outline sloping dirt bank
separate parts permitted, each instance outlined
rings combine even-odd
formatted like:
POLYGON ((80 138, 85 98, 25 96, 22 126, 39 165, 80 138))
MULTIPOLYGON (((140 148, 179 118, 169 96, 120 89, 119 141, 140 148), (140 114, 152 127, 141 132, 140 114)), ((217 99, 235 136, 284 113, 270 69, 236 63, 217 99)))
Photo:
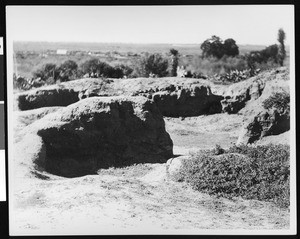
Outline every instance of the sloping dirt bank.
MULTIPOLYGON (((11 216, 12 233, 21 234, 158 234, 206 234, 208 229, 216 233, 230 232, 234 233, 250 230, 277 230, 289 228, 289 209, 281 209, 270 203, 253 200, 244 200, 240 198, 228 199, 214 197, 191 189, 187 184, 170 181, 166 173, 166 164, 139 164, 123 168, 114 168, 98 170, 98 175, 91 175, 69 179, 45 173, 35 174, 15 174, 13 198, 11 216)), ((213 148, 217 142, 223 147, 229 146, 238 137, 242 116, 238 115, 217 114, 210 116, 179 118, 165 118, 166 127, 174 142, 174 154, 185 154, 196 151, 200 148, 213 148)), ((24 172, 29 166, 15 164, 14 172, 24 172)), ((25 158, 24 154, 21 150, 20 155, 25 158)))
POLYGON ((184 183, 176 183, 167 179, 165 164, 142 164, 120 169, 101 170, 98 175, 80 177, 75 179, 53 178, 49 180, 27 179, 16 189, 14 204, 15 209, 11 216, 12 234, 23 234, 144 234, 200 234, 206 229, 213 229, 215 233, 223 229, 241 230, 264 229, 287 229, 289 225, 289 214, 287 209, 280 209, 269 203, 250 200, 243 200, 239 198, 231 200, 213 197, 193 190, 184 183))
MULTIPOLYGON (((214 197, 192 190, 187 184, 170 181, 166 173, 166 164, 142 164, 134 165, 124 168, 113 168, 99 170, 97 175, 91 175, 74 178, 65 178, 34 170, 32 166, 32 161, 42 145, 38 144, 31 150, 20 147, 21 140, 35 140, 25 135, 22 129, 51 112, 63 111, 64 107, 46 108, 25 112, 16 112, 15 135, 15 157, 10 161, 11 177, 10 186, 11 190, 10 231, 13 235, 24 235, 89 234, 208 234, 204 230, 210 230, 217 235, 220 230, 224 229, 229 233, 237 233, 237 229, 248 230, 275 230, 289 229, 290 223, 289 219, 290 215, 289 210, 280 208, 271 203, 252 200, 244 200, 240 198, 227 199, 214 197)), ((248 99, 249 92, 242 88, 246 85, 240 84, 228 88, 228 105, 232 108, 242 95, 246 92, 247 103, 243 101, 244 107, 236 114, 218 114, 176 118, 164 117, 166 128, 174 143, 173 151, 175 155, 183 155, 202 149, 211 149, 217 144, 226 149, 236 142, 245 120, 251 115, 255 115, 262 109, 261 102, 273 92, 284 87, 288 89, 288 82, 280 77, 289 78, 285 71, 277 73, 268 73, 271 83, 266 85, 258 98, 248 99)), ((171 81, 175 85, 180 85, 182 81, 190 82, 196 79, 180 79, 129 79, 125 81, 120 81, 116 88, 110 88, 105 84, 106 90, 100 94, 106 93, 113 89, 113 93, 118 95, 130 95, 136 91, 140 94, 148 94, 147 84, 153 88, 160 81, 161 87, 167 87, 171 81)), ((68 82, 74 84, 80 82, 85 85, 74 86, 74 90, 79 94, 81 89, 85 94, 92 96, 95 92, 85 92, 93 84, 94 78, 87 81, 68 82), (81 87, 87 87, 86 82, 91 82, 86 89, 81 87)), ((267 143, 270 137, 274 143, 283 141, 282 135, 264 137, 261 142, 267 143)), ((213 93, 223 95, 224 86, 210 86, 213 93)), ((285 142, 289 143, 289 134, 287 131, 284 135, 285 142)))

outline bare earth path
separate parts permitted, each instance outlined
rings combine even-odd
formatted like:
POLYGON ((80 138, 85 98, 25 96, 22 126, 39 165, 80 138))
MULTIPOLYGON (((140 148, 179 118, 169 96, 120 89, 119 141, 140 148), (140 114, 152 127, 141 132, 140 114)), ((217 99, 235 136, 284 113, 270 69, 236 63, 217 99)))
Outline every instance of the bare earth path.
POLYGON ((13 216, 15 231, 22 234, 104 234, 139 234, 148 233, 152 234, 171 233, 201 233, 201 229, 283 229, 288 228, 288 211, 280 209, 268 203, 238 199, 230 200, 222 198, 216 198, 193 190, 183 183, 175 183, 167 179, 165 164, 146 164, 120 169, 101 170, 98 175, 94 175, 71 179, 59 178, 48 180, 37 180, 29 179, 22 184, 22 189, 17 193, 16 202, 16 209, 13 216))
MULTIPOLYGON (((240 198, 230 199, 218 198, 192 190, 187 184, 174 182, 168 179, 166 171, 166 164, 141 164, 123 168, 100 170, 97 175, 92 175, 76 178, 64 178, 51 175, 45 180, 34 177, 17 179, 14 188, 14 199, 10 216, 11 230, 12 235, 71 234, 193 234, 209 233, 204 229, 209 229, 211 234, 224 233, 224 229, 229 233, 235 233, 253 229, 262 230, 270 229, 275 230, 289 229, 289 210, 279 208, 270 203, 251 200, 244 200, 240 198)), ((243 116, 235 115, 216 114, 216 115, 183 118, 166 118, 166 128, 174 142, 174 153, 179 155, 205 148, 211 148, 218 144, 224 147, 228 147, 236 141, 243 116)))

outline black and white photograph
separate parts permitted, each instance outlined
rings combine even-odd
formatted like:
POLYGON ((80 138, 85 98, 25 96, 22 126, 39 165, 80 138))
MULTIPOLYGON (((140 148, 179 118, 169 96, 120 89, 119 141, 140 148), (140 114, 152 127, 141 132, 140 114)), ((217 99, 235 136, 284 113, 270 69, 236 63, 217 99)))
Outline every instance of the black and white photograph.
POLYGON ((296 233, 295 50, 294 5, 158 5, 80 6, 12 5, 6 7, 7 109, 9 236, 54 235, 289 235, 296 233))

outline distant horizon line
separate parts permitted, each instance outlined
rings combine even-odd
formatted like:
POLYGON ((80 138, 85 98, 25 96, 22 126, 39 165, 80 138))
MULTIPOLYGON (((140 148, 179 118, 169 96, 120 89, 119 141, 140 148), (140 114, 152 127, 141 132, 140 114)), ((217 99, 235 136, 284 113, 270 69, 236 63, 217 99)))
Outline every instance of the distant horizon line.
MULTIPOLYGON (((151 42, 146 43, 136 42, 112 42, 88 41, 56 41, 38 40, 16 40, 12 42, 15 43, 23 43, 27 42, 34 43, 73 43, 82 44, 128 44, 147 45, 151 44, 158 45, 198 45, 202 43, 166 43, 160 42, 162 43, 155 42, 151 43, 151 42)), ((267 46, 272 45, 272 44, 252 43, 242 43, 238 44, 237 42, 237 45, 241 45, 245 46, 249 45, 250 46, 267 46)), ((274 44, 278 44, 276 43, 272 43, 274 44)))

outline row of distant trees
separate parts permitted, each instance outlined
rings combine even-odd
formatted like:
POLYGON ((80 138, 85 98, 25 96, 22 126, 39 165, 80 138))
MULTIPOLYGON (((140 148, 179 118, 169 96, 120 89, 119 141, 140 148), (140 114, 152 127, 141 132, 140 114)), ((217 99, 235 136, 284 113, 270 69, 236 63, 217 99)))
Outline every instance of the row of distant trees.
MULTIPOLYGON (((28 79, 21 76, 14 75, 14 87, 20 89, 27 90, 33 87, 39 87, 43 85, 50 85, 59 82, 64 82, 76 79, 83 78, 124 78, 147 77, 164 77, 170 75, 169 68, 169 60, 165 58, 160 54, 148 54, 143 57, 132 67, 122 64, 120 64, 113 66, 97 58, 92 58, 79 65, 74 60, 68 60, 59 65, 52 63, 46 63, 32 73, 32 78, 28 79)), ((174 68, 171 72, 172 76, 176 76, 176 71, 174 71, 178 64, 178 53, 176 66, 172 63, 174 68)))
POLYGON ((76 79, 82 77, 93 77, 116 78, 139 77, 144 77, 155 76, 159 77, 172 76, 176 76, 176 72, 178 64, 179 53, 176 49, 171 49, 170 52, 171 59, 164 58, 161 54, 147 54, 141 58, 138 62, 135 63, 135 67, 131 67, 127 65, 121 64, 113 66, 97 58, 93 58, 86 61, 79 66, 76 62, 72 60, 68 60, 64 62, 58 66, 52 63, 48 63, 40 67, 40 68, 33 72, 33 78, 39 78, 50 83, 52 81, 58 81, 62 82, 76 79), (169 69, 169 61, 171 61, 171 69, 169 69))
MULTIPOLYGON (((180 55, 177 49, 170 49, 169 54, 169 58, 165 58, 160 54, 147 54, 140 59, 131 67, 127 65, 121 64, 113 66, 97 58, 93 58, 86 61, 79 66, 74 60, 68 60, 59 65, 48 63, 33 72, 33 77, 31 80, 14 76, 14 83, 17 88, 25 88, 36 87, 47 84, 53 84, 57 82, 63 82, 85 77, 122 78, 147 77, 154 77, 177 76, 177 68, 179 64, 180 55)), ((236 62, 236 65, 241 65, 240 70, 247 68, 242 66, 246 64, 249 69, 255 69, 260 64, 271 61, 282 66, 286 56, 285 43, 285 32, 281 29, 278 30, 278 39, 279 45, 275 44, 267 47, 260 51, 253 51, 243 56, 239 56, 239 49, 234 39, 230 38, 224 41, 219 37, 215 35, 203 42, 200 46, 202 53, 202 61, 210 63, 204 68, 229 68, 230 70, 235 67, 231 62, 236 62), (228 57, 235 60, 227 61, 228 57)), ((196 72, 188 75, 200 78, 204 75, 200 72, 196 72)))
POLYGON ((239 49, 237 45, 235 40, 231 38, 227 39, 223 42, 221 38, 217 36, 213 35, 212 37, 206 40, 201 44, 200 48, 202 51, 202 56, 205 57, 215 57, 219 59, 223 57, 225 55, 233 57, 239 55, 239 49))
POLYGON ((261 63, 266 62, 271 60, 275 63, 277 63, 281 66, 283 66, 284 62, 285 57, 286 59, 286 53, 285 46, 284 42, 286 37, 285 33, 283 29, 279 29, 278 33, 278 37, 277 39, 280 45, 276 44, 271 45, 260 51, 253 51, 246 55, 246 58, 249 65, 249 67, 254 67, 255 63, 261 63))
POLYGON ((133 70, 129 67, 125 65, 121 64, 116 66, 112 66, 105 62, 101 61, 97 58, 93 58, 86 61, 79 67, 77 63, 72 60, 68 60, 64 62, 58 66, 52 63, 48 63, 40 67, 40 68, 33 72, 33 78, 39 78, 43 81, 47 81, 49 83, 58 81, 63 82, 73 80, 84 76, 91 77, 119 78, 130 75, 133 70))
MULTIPOLYGON (((260 51, 252 51, 248 54, 245 55, 248 65, 252 69, 256 63, 260 64, 265 63, 269 61, 283 65, 286 54, 285 46, 284 42, 286 37, 285 33, 283 29, 279 29, 278 34, 278 39, 279 45, 277 44, 271 45, 260 51)), ((234 57, 239 55, 239 49, 237 45, 235 40, 231 38, 227 39, 223 42, 223 41, 220 37, 213 35, 212 37, 206 40, 201 44, 200 48, 202 51, 202 58, 214 57, 220 59, 225 56, 234 57)))

